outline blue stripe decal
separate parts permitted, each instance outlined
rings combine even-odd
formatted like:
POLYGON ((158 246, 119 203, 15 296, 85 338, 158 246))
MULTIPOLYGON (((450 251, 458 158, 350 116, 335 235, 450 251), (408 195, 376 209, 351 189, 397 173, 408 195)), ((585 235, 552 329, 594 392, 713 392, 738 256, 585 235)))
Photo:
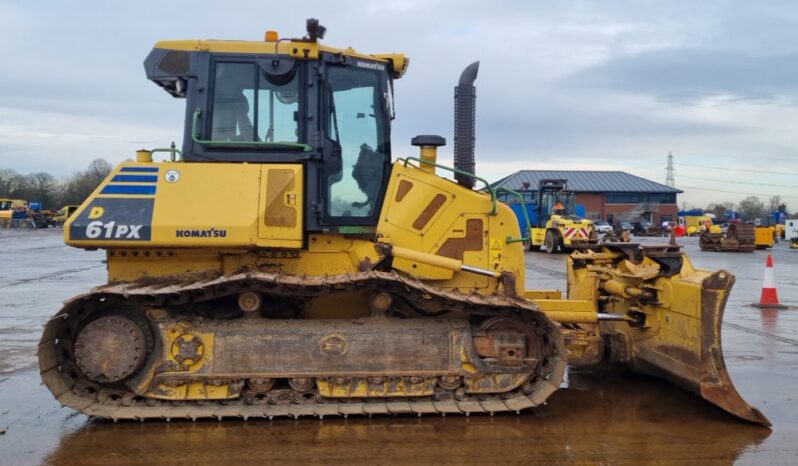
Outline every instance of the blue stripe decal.
POLYGON ((115 175, 111 181, 114 182, 132 182, 155 183, 158 179, 158 175, 115 175))
POLYGON ((119 194, 142 195, 154 195, 156 192, 156 185, 117 185, 109 184, 103 188, 100 194, 119 194))
POLYGON ((128 167, 123 167, 119 170, 122 172, 141 172, 156 173, 160 170, 159 169, 158 167, 135 167, 132 166, 128 167))

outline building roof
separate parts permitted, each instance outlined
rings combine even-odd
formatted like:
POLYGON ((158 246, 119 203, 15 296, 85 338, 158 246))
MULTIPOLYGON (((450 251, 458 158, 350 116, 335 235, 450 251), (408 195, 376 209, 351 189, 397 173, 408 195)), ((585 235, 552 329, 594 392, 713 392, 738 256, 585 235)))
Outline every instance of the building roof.
POLYGON ((566 179, 569 190, 576 192, 627 192, 650 193, 680 193, 684 191, 620 171, 569 171, 547 170, 522 170, 492 183, 493 187, 503 186, 513 190, 523 190, 523 183, 529 183, 529 190, 537 190, 540 179, 566 179))

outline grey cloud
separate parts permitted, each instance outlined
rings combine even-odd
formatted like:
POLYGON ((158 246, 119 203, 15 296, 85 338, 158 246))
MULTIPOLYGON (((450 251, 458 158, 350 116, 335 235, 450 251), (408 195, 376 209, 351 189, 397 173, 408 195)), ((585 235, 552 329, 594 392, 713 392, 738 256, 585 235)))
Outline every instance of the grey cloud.
POLYGON ((567 80, 568 85, 591 89, 610 89, 614 91, 644 93, 652 96, 662 102, 678 105, 694 105, 713 97, 720 97, 729 102, 769 103, 778 101, 782 98, 794 99, 798 94, 795 84, 798 80, 798 53, 771 55, 752 55, 744 52, 712 49, 675 49, 621 56, 601 64, 573 74, 567 80))
POLYGON ((478 85, 478 146, 481 166, 528 161, 530 169, 543 159, 580 164, 613 163, 615 168, 663 163, 668 150, 700 158, 709 166, 721 160, 785 160, 796 155, 797 139, 787 122, 798 118, 796 87, 798 72, 798 6, 789 1, 754 2, 739 0, 701 2, 642 0, 552 2, 548 0, 495 2, 387 0, 366 4, 352 0, 334 2, 306 1, 288 10, 263 1, 244 1, 221 5, 215 0, 195 0, 188 9, 184 3, 155 1, 126 2, 0 2, 0 53, 5 57, 0 82, 0 166, 25 171, 49 170, 61 176, 82 168, 93 158, 105 157, 115 163, 128 157, 140 146, 166 144, 182 136, 183 101, 172 99, 144 78, 141 62, 158 39, 205 38, 258 40, 266 29, 277 29, 282 37, 302 35, 306 16, 317 16, 328 27, 327 44, 372 52, 402 51, 412 57, 408 75, 396 84, 398 117, 393 128, 395 155, 415 154, 408 140, 418 133, 440 133, 450 141, 441 156, 451 154, 452 89, 462 68, 477 58, 482 61, 478 85), (47 141, 14 136, 18 127, 28 134, 58 134, 47 141), (698 104, 713 103, 714 111, 698 104))

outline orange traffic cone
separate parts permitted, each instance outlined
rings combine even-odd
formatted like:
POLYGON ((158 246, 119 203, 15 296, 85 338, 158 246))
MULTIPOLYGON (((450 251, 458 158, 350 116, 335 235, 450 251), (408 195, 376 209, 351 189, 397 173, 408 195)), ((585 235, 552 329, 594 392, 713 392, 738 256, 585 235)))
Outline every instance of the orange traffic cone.
POLYGON ((759 303, 755 303, 754 306, 767 309, 787 309, 788 307, 779 303, 777 292, 773 261, 772 256, 768 255, 763 281, 763 286, 759 303))

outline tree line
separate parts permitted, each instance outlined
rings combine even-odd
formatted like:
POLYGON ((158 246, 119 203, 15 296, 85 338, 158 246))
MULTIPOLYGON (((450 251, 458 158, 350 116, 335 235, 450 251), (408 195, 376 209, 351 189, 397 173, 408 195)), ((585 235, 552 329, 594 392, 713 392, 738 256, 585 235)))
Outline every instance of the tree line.
MULTIPOLYGON (((705 211, 715 213, 716 216, 724 217, 729 212, 734 211, 738 213, 741 218, 749 221, 758 218, 762 218, 774 212, 781 212, 790 218, 790 212, 786 204, 781 196, 777 195, 772 196, 763 202, 759 197, 751 195, 745 198, 738 203, 730 202, 723 202, 711 203, 706 207, 705 211)), ((693 205, 690 205, 686 203, 682 203, 681 210, 691 210, 697 208, 693 205)))
MULTIPOLYGON (((58 209, 65 205, 80 205, 110 173, 114 167, 104 159, 96 159, 90 163, 86 170, 77 172, 67 178, 59 179, 48 173, 44 172, 21 174, 13 170, 0 169, 0 198, 20 199, 41 202, 43 209, 58 209)), ((705 210, 721 216, 726 212, 735 211, 744 219, 749 220, 766 216, 772 212, 783 212, 789 216, 789 211, 781 196, 771 196, 767 201, 762 201, 756 196, 747 197, 736 204, 732 202, 710 203, 705 210)), ((696 207, 683 202, 681 206, 682 210, 691 210, 696 207)))
POLYGON ((37 201, 41 203, 43 209, 58 209, 65 205, 80 205, 110 173, 113 168, 110 163, 102 159, 96 159, 90 163, 86 170, 77 172, 68 177, 60 179, 46 172, 40 172, 28 174, 21 174, 13 170, 0 169, 0 198, 20 199, 28 201, 37 201))

